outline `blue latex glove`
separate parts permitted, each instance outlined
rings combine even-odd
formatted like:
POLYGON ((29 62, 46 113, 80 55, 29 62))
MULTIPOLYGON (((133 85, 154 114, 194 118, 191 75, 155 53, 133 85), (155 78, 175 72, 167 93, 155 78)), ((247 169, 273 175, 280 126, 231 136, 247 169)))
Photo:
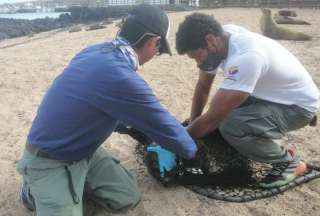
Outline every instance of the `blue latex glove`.
POLYGON ((163 177, 164 177, 165 171, 170 171, 174 168, 176 167, 176 155, 173 153, 164 149, 160 146, 158 145, 154 145, 156 146, 151 145, 146 148, 147 151, 157 153, 159 166, 160 176, 163 177))

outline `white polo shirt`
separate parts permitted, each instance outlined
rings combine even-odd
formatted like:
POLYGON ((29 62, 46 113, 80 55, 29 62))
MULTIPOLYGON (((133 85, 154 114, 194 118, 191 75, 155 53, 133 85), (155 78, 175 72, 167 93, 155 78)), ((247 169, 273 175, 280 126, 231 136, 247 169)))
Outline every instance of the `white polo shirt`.
POLYGON ((319 91, 309 74, 296 57, 293 56, 290 52, 277 42, 268 38, 249 31, 242 27, 234 25, 224 25, 223 29, 231 34, 229 41, 228 54, 227 58, 220 65, 224 72, 224 80, 220 88, 241 91, 249 93, 254 97, 273 102, 288 105, 296 105, 305 109, 311 112, 315 112, 320 108, 319 91))

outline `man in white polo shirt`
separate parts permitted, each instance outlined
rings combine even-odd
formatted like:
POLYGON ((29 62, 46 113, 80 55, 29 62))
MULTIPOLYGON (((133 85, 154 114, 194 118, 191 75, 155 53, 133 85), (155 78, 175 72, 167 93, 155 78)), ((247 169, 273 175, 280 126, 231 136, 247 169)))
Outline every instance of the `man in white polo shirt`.
POLYGON ((296 57, 281 45, 275 41, 235 25, 228 25, 222 26, 211 16, 198 13, 190 14, 180 25, 176 37, 176 47, 179 54, 186 54, 197 62, 200 69, 199 78, 195 90, 191 110, 191 123, 187 130, 193 138, 200 138, 218 128, 225 139, 242 154, 255 161, 273 164, 273 171, 261 182, 261 186, 266 188, 277 187, 288 183, 305 172, 306 166, 291 149, 288 150, 274 142, 274 139, 278 139, 288 132, 306 126, 314 119, 319 108, 319 91, 309 74, 296 57), (217 69, 220 66, 224 72, 224 80, 211 100, 208 110, 203 112, 217 69))

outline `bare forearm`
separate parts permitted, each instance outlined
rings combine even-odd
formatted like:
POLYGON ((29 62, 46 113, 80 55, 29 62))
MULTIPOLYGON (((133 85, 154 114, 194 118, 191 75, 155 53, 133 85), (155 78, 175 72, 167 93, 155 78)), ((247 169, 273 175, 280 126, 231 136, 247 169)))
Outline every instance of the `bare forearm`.
POLYGON ((200 116, 208 100, 208 92, 205 92, 201 91, 200 87, 197 85, 196 89, 193 96, 192 105, 191 109, 190 120, 191 122, 195 120, 196 118, 200 116))
POLYGON ((209 108, 207 112, 202 115, 198 117, 192 122, 188 128, 188 131, 192 138, 200 138, 208 134, 219 127, 219 125, 226 117, 230 112, 244 102, 248 98, 249 94, 244 92, 229 90, 223 90, 219 89, 215 95, 212 100, 209 108))
POLYGON ((215 77, 215 75, 205 74, 207 73, 201 72, 199 74, 199 78, 194 92, 191 110, 190 119, 191 122, 201 115, 206 104, 208 100, 209 93, 211 89, 211 87, 215 77))
POLYGON ((203 114, 205 115, 200 116, 193 121, 188 128, 188 132, 193 139, 201 138, 202 137, 208 134, 217 128, 221 121, 222 120, 218 119, 209 118, 208 113, 203 114))

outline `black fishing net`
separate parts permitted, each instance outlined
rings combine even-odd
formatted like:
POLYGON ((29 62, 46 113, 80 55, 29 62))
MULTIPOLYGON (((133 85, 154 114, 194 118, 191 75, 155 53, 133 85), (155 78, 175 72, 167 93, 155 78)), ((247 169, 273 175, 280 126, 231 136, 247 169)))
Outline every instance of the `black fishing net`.
POLYGON ((160 177, 158 162, 156 153, 150 152, 146 152, 145 148, 153 142, 143 133, 131 127, 122 127, 119 133, 126 134, 138 141, 136 152, 138 156, 137 161, 147 166, 149 173, 163 184, 167 186, 174 185, 182 185, 195 192, 210 198, 227 201, 236 202, 245 202, 273 196, 316 178, 320 178, 320 169, 318 166, 307 164, 307 172, 288 184, 278 188, 266 189, 259 187, 258 182, 267 175, 271 169, 270 165, 254 162, 243 156, 239 153, 224 140, 218 130, 200 140, 196 140, 198 147, 198 151, 194 160, 190 161, 177 158, 177 166, 174 170, 167 172, 164 177, 160 177))

